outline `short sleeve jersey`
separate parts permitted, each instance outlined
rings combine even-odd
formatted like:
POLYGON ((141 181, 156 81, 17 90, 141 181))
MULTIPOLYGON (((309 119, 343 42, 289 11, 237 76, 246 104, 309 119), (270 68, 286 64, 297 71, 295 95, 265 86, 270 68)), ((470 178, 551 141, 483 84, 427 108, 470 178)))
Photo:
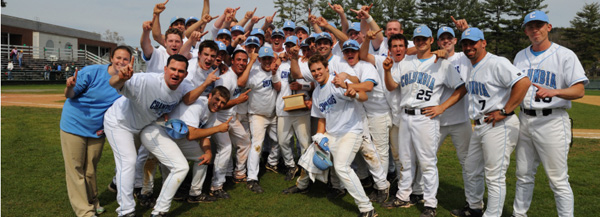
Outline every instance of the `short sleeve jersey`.
MULTIPOLYGON (((387 56, 373 55, 376 63, 376 67, 381 80, 381 85, 384 91, 385 96, 392 115, 392 123, 399 126, 400 122, 400 106, 401 96, 400 87, 392 91, 388 91, 385 82, 385 72, 383 68, 383 63, 387 56)), ((400 74, 399 64, 400 63, 394 62, 391 70, 391 74, 400 74)))
POLYGON ((262 67, 254 67, 250 72, 246 87, 250 89, 248 102, 248 113, 262 115, 267 117, 271 117, 275 115, 275 104, 277 92, 273 87, 272 82, 272 73, 263 70, 262 67))
POLYGON ((464 84, 464 82, 452 66, 449 61, 442 59, 435 63, 435 55, 422 62, 417 58, 417 54, 406 57, 400 64, 400 73, 392 76, 395 82, 398 83, 401 90, 402 99, 399 105, 403 108, 423 108, 431 106, 435 106, 441 104, 441 97, 443 85, 454 90, 464 84))
POLYGON ((357 113, 357 110, 360 105, 354 101, 355 100, 344 95, 345 89, 335 87, 331 82, 334 77, 330 75, 328 80, 324 85, 320 85, 316 87, 313 93, 313 104, 311 112, 311 116, 318 118, 325 118, 326 122, 326 132, 335 136, 341 136, 347 133, 351 133, 362 134, 363 130, 363 116, 359 115, 351 115, 357 113))
MULTIPOLYGON (((214 69, 210 68, 207 70, 202 69, 202 68, 197 66, 196 71, 188 73, 188 75, 185 79, 189 81, 193 86, 193 87, 197 87, 202 85, 206 79, 208 75, 214 71, 214 69)), ((213 82, 207 87, 206 88, 201 95, 202 96, 208 96, 208 95, 212 90, 215 86, 215 82, 213 82)))
POLYGON ((201 96, 192 104, 188 106, 183 103, 181 103, 173 109, 169 115, 170 118, 180 119, 186 123, 186 125, 191 126, 195 128, 200 128, 204 129, 208 128, 213 127, 215 120, 215 115, 209 110, 208 105, 208 100, 206 96, 201 96))
MULTIPOLYGON (((467 97, 464 97, 455 104, 444 111, 444 113, 440 115, 440 125, 445 126, 457 124, 462 123, 469 121, 468 114, 468 102, 467 97)), ((457 73, 459 73, 462 79, 465 81, 467 80, 467 76, 471 67, 471 63, 469 59, 461 52, 457 52, 452 56, 447 59, 452 65, 457 73)), ((444 87, 442 93, 441 102, 445 102, 452 94, 455 90, 451 88, 444 87)))
POLYGON ((151 73, 136 73, 128 80, 119 92, 124 96, 115 102, 108 110, 105 115, 105 121, 116 126, 120 126, 133 132, 139 132, 145 126, 151 123, 164 114, 170 113, 172 109, 176 107, 184 95, 192 89, 191 85, 185 81, 180 84, 177 89, 172 90, 166 85, 163 74, 151 73))
MULTIPOLYGON (((230 68, 226 73, 218 75, 220 79, 215 81, 215 86, 223 86, 230 91, 230 100, 237 98, 241 94, 240 89, 237 85, 237 81, 238 77, 232 69, 230 68)), ((228 109, 223 109, 217 112, 217 119, 222 122, 225 122, 230 117, 236 114, 235 110, 237 106, 234 106, 228 109)))
MULTIPOLYGON (((379 76, 377 70, 373 65, 368 62, 362 60, 357 63, 352 67, 356 73, 361 83, 364 82, 372 82, 374 86, 371 92, 367 92, 368 100, 362 104, 366 111, 367 117, 374 117, 389 114, 390 110, 385 96, 381 78, 379 76)), ((385 92, 389 92, 386 89, 385 92)))
MULTIPOLYGON (((566 48, 555 43, 551 43, 553 44, 545 51, 537 56, 533 54, 530 46, 520 51, 516 56, 514 60, 514 65, 529 77, 532 83, 548 89, 564 89, 581 82, 586 85, 589 81, 585 74, 583 67, 574 52, 566 48)), ((521 106, 526 109, 536 109, 559 108, 569 109, 571 106, 571 101, 556 97, 540 99, 535 99, 537 88, 531 84, 521 106)))
POLYGON ((508 59, 487 53, 485 57, 481 60, 472 68, 467 80, 466 87, 468 91, 469 109, 469 115, 471 119, 475 120, 483 118, 485 114, 497 110, 503 109, 509 99, 512 86, 518 81, 527 75, 512 65, 508 59))

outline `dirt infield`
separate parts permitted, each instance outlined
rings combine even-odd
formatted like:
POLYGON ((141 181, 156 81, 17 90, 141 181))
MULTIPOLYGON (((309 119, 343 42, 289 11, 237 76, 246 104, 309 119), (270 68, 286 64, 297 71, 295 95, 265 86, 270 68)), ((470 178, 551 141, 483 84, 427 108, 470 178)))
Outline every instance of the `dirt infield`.
POLYGON ((587 95, 580 99, 574 100, 574 102, 583 103, 593 105, 600 106, 600 96, 597 96, 587 95))
MULTIPOLYGON (((2 99, 1 104, 3 106, 21 106, 32 107, 55 108, 62 108, 65 98, 63 94, 21 94, 3 93, 1 99, 2 99)), ((596 129, 574 129, 574 137, 581 138, 600 139, 600 130, 596 129)), ((577 102, 600 106, 600 96, 586 96, 581 99, 575 101, 577 102)))
POLYGON ((1 96, 2 101, 1 102, 1 106, 20 106, 33 107, 54 108, 62 108, 64 103, 65 98, 64 94, 12 94, 3 93, 1 96))

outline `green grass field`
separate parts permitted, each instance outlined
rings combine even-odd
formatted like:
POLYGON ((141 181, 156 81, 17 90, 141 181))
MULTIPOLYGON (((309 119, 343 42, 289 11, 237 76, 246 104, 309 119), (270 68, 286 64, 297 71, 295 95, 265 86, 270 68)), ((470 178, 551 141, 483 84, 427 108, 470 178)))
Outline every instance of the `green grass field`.
MULTIPOLYGON (((16 107, 2 107, 1 122, 2 134, 1 175, 2 179, 1 216, 74 216, 67 197, 64 175, 64 165, 60 146, 59 131, 60 109, 51 109, 16 107)), ((294 195, 281 195, 280 191, 295 183, 283 181, 284 175, 270 173, 261 173, 261 184, 265 190, 264 194, 255 194, 244 188, 245 184, 229 185, 225 187, 233 199, 219 201, 209 204, 190 204, 174 201, 170 211, 171 216, 356 216, 358 211, 351 196, 347 195, 341 200, 329 200, 325 197, 326 187, 323 183, 314 184, 308 194, 294 195)), ((569 154, 569 170, 571 185, 575 195, 575 216, 596 216, 597 206, 600 202, 600 181, 595 174, 600 168, 600 140, 575 139, 574 144, 569 154)), ((438 196, 439 203, 438 216, 450 216, 449 210, 462 207, 465 201, 459 163, 456 157, 454 148, 447 139, 445 144, 440 148, 438 165, 440 181, 438 196)), ((115 199, 116 195, 106 189, 114 174, 114 161, 110 146, 106 143, 98 169, 99 199, 108 211, 101 216, 116 216, 115 210, 118 206, 115 199)), ((530 216, 557 216, 553 195, 542 168, 539 168, 530 216)), ((515 192, 515 165, 513 156, 507 175, 507 193, 503 216, 510 216, 515 192)), ((422 205, 406 209, 385 210, 375 203, 374 206, 381 216, 418 216, 423 208, 422 205)), ((137 206, 138 215, 149 216, 152 210, 137 206)), ((159 191, 158 187, 160 178, 155 189, 155 196, 159 191)))

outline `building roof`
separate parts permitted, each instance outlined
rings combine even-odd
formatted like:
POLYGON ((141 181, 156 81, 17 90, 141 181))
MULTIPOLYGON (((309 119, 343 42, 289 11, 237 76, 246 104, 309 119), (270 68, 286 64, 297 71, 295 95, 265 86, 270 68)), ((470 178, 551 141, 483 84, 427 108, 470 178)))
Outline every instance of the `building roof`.
POLYGON ((98 33, 91 32, 60 26, 22 18, 12 16, 3 14, 1 16, 1 24, 3 25, 32 30, 35 31, 60 35, 78 38, 82 38, 87 39, 101 41, 101 35, 98 33))

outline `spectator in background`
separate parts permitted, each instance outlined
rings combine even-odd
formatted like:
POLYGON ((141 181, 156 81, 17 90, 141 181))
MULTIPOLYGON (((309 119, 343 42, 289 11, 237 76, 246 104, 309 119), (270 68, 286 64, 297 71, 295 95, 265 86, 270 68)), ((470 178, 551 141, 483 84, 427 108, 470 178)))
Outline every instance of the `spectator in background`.
POLYGON ((44 80, 49 80, 49 76, 51 68, 47 63, 44 67, 44 80))
POLYGON ((11 58, 13 63, 16 62, 17 62, 17 58, 18 52, 16 48, 17 47, 13 47, 10 54, 10 58, 11 58))
POLYGON ((11 61, 9 61, 7 67, 8 72, 7 73, 7 78, 8 80, 12 80, 12 73, 13 67, 14 69, 13 62, 11 61))
POLYGON ((18 59, 20 69, 22 67, 23 57, 23 50, 20 50, 18 54, 18 59))

